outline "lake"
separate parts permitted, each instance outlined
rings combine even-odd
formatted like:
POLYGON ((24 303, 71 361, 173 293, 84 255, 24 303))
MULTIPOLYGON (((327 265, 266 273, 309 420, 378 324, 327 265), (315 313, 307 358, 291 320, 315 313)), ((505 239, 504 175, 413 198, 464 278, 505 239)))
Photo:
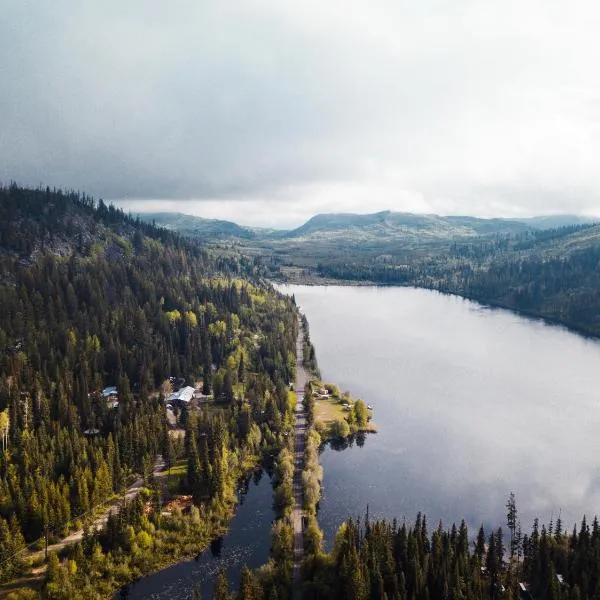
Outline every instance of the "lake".
POLYGON ((321 456, 324 473, 324 493, 318 514, 328 547, 338 526, 346 517, 363 515, 368 506, 371 516, 413 520, 418 510, 425 513, 431 526, 465 519, 474 536, 479 526, 505 526, 507 495, 513 490, 524 532, 529 530, 535 517, 546 523, 561 515, 564 525, 571 527, 576 521, 600 511, 600 344, 558 327, 448 295, 414 288, 281 286, 283 292, 293 294, 308 319, 322 377, 372 404, 379 433, 368 435, 362 447, 356 444, 340 452, 326 447, 321 456))
MULTIPOLYGON (((589 517, 600 510, 600 344, 559 327, 520 317, 507 311, 491 309, 457 297, 411 288, 280 286, 282 292, 292 294, 308 318, 323 378, 373 405, 378 432, 341 451, 325 446, 320 458, 324 469, 324 491, 318 512, 328 549, 339 525, 350 516, 363 516, 368 506, 371 516, 413 520, 419 510, 426 514, 431 528, 441 519, 446 524, 465 519, 474 537, 482 522, 487 529, 505 525, 507 495, 513 490, 524 532, 529 530, 535 517, 546 523, 560 515, 568 529, 585 514, 589 517)), ((222 565, 236 587, 241 566, 258 567, 269 559, 272 489, 267 473, 249 482, 227 535, 196 560, 185 561, 131 584, 128 599, 137 600, 148 598, 188 600, 198 586, 204 599, 212 597, 213 577, 222 565)))

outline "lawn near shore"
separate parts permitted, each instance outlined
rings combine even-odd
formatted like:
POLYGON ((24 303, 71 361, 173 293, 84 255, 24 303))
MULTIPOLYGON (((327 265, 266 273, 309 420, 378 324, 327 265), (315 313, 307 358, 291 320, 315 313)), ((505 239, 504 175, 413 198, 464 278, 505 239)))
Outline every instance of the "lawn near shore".
POLYGON ((358 432, 370 432, 374 433, 378 430, 371 419, 373 410, 367 410, 365 419, 359 423, 354 417, 357 411, 355 406, 357 402, 361 403, 366 407, 365 403, 361 400, 352 398, 349 392, 341 392, 338 386, 312 379, 309 385, 309 390, 314 402, 314 416, 315 428, 320 434, 323 440, 339 437, 346 437, 358 432))

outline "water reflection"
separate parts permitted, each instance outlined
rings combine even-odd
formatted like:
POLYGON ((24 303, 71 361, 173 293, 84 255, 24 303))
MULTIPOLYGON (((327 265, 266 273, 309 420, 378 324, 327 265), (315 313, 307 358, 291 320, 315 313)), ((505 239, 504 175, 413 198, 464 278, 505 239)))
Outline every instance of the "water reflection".
POLYGON ((510 490, 515 492, 522 526, 529 529, 535 517, 547 523, 561 512, 563 523, 570 528, 585 514, 592 515, 600 511, 600 466, 596 458, 600 453, 600 394, 597 377, 600 367, 600 344, 556 327, 500 310, 482 310, 478 304, 429 291, 403 288, 310 287, 290 286, 285 291, 294 294, 308 318, 322 376, 375 406, 374 419, 379 432, 361 441, 328 444, 321 453, 324 482, 319 518, 328 545, 341 521, 364 514, 368 504, 372 516, 413 520, 418 510, 426 514, 430 523, 458 521, 464 518, 471 530, 505 524, 505 502, 510 490))
POLYGON ((352 447, 355 445, 360 448, 364 447, 367 435, 377 435, 373 433, 369 434, 365 432, 358 432, 346 438, 335 438, 322 444, 319 452, 322 453, 328 448, 332 450, 340 452, 352 447))
MULTIPOLYGON (((221 557, 221 551, 223 543, 223 537, 219 537, 210 542, 210 551, 212 556, 216 558, 221 557)), ((196 560, 200 560, 201 556, 199 554, 196 560)))

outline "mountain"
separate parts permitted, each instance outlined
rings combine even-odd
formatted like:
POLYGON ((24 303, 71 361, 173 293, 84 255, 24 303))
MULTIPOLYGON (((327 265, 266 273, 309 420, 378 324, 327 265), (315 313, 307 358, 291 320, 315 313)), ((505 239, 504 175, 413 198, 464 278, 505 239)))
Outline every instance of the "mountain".
POLYGON ((226 220, 208 219, 176 212, 160 212, 156 213, 140 213, 139 217, 146 222, 153 223, 157 225, 189 237, 196 237, 200 239, 214 240, 218 239, 237 238, 246 240, 253 239, 257 234, 256 230, 246 227, 240 226, 235 223, 226 220))
POLYGON ((514 218, 509 219, 495 218, 489 219, 466 216, 445 216, 386 211, 369 214, 341 213, 323 213, 315 215, 302 225, 292 230, 278 230, 241 226, 228 220, 207 219, 177 212, 139 213, 141 219, 189 237, 193 237, 209 242, 227 240, 266 242, 280 242, 325 241, 329 243, 337 241, 349 241, 360 243, 391 241, 426 242, 494 235, 516 235, 532 229, 552 229, 573 225, 591 224, 593 219, 576 215, 550 215, 518 219, 514 218))
POLYGON ((287 233, 285 237, 289 239, 329 236, 333 235, 346 238, 355 236, 364 237, 388 238, 417 237, 433 239, 467 237, 500 233, 521 233, 530 227, 520 222, 503 219, 483 219, 465 216, 441 216, 430 214, 419 214, 385 211, 376 213, 363 215, 346 213, 316 215, 300 227, 287 233))

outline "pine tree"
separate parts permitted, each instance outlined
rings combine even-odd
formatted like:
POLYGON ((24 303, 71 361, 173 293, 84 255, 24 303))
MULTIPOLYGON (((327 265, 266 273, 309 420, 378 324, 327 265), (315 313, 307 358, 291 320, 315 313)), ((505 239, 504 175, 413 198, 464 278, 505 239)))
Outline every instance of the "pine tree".
POLYGON ((220 569, 217 575, 213 596, 213 600, 230 600, 231 597, 229 593, 229 586, 226 574, 224 569, 220 569))
POLYGON ((511 561, 513 560, 517 551, 517 545, 516 532, 518 519, 517 516, 517 512, 515 496, 513 492, 511 492, 506 504, 507 514, 507 524, 510 534, 510 555, 511 561))

